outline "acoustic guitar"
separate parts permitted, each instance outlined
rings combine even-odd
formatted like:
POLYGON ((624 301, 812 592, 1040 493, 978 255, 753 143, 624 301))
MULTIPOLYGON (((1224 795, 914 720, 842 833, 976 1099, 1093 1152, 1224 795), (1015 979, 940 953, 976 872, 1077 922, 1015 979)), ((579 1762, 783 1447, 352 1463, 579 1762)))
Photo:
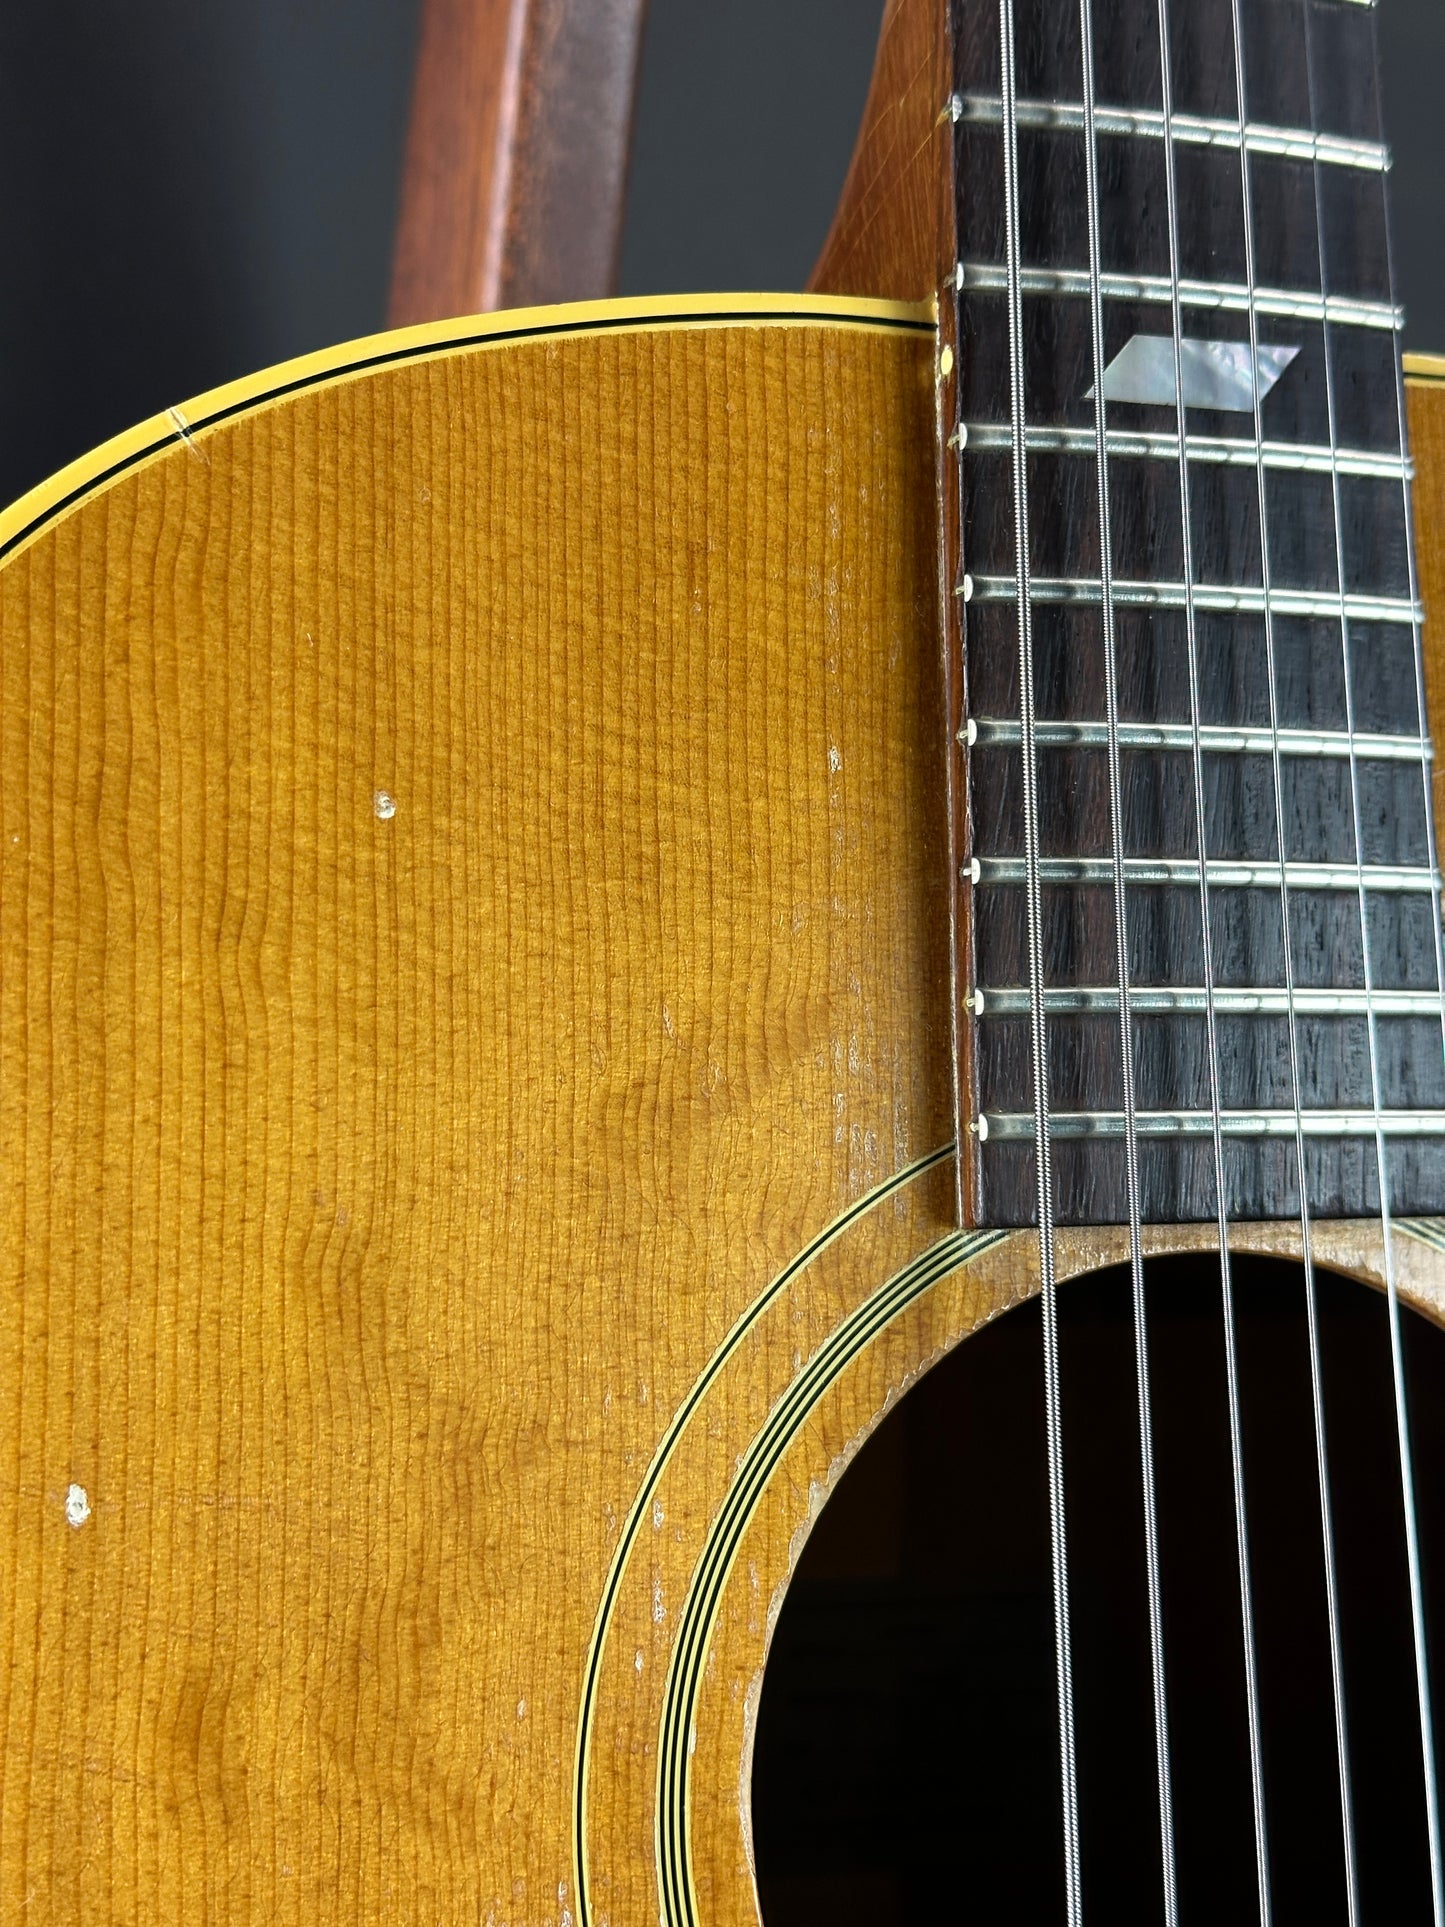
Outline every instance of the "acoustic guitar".
POLYGON ((1421 611, 1445 606, 1445 364, 1399 363, 1371 5, 1339 0, 890 0, 859 146, 812 292, 542 306, 398 328, 188 401, 80 460, 0 515, 0 1915, 9 1922, 435 1922, 544 1927, 794 1926, 821 1920, 1442 1920, 1436 1708, 1445 1576, 1445 980, 1428 701, 1445 689, 1421 611))

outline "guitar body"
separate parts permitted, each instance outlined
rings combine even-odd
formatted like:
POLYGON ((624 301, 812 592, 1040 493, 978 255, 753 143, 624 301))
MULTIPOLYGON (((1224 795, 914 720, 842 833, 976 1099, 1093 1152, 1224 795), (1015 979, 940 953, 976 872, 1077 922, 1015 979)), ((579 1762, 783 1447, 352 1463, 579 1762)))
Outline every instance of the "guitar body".
MULTIPOLYGON (((693 1561, 741 1452, 822 1337, 953 1224, 950 1163, 951 1115, 931 497, 932 327, 911 311, 811 300, 783 316, 538 311, 455 349, 389 336, 379 370, 283 371, 245 398, 220 396, 58 486, 77 506, 19 505, 0 585, 6 811, 1 949, 5 1078, 4 1569, 5 1804, 0 1888, 39 1919, 553 1919, 574 1905, 575 1750, 590 1659, 589 1823, 598 1912, 619 1920, 656 1908, 651 1832, 658 1713, 693 1561), (638 1488, 666 1437, 672 1451, 638 1517, 638 1488), (849 1209, 849 1231, 799 1263, 849 1209)), ((813 1445, 802 1492, 979 1303, 964 1278, 871 1359, 813 1445)), ((756 1648, 787 1558, 788 1524, 756 1595, 745 1562, 736 1637, 756 1648)), ((723 1695, 713 1714, 732 1723, 732 1786, 748 1701, 723 1695)))
MULTIPOLYGON (((82 461, 0 519, 0 1267, 0 1912, 33 1921, 485 1921, 492 1927, 756 1926, 749 1786, 765 1659, 808 1529, 862 1442, 929 1365, 1040 1285, 1036 1232, 958 1229, 945 633, 938 532, 939 341, 932 309, 841 294, 544 309, 382 336, 206 397, 82 461)), ((1395 1279, 1404 1302, 1445 1323, 1445 1254, 1433 1223, 1395 1223, 1395 1279)), ((1386 1272, 1377 1222, 1314 1223, 1315 1260, 1378 1287, 1386 1272)), ((1126 1226, 1058 1231, 1060 1279, 1128 1261, 1126 1226)), ((833 286, 847 284, 870 226, 855 197, 835 229, 833 286)), ((1231 1226, 1236 1249, 1298 1258, 1298 1222, 1231 1226)), ((1212 1249, 1206 1224, 1144 1227, 1147 1253, 1212 1249)), ((929 65, 905 65, 916 118, 934 97, 929 65)))
MULTIPOLYGON (((851 1454, 901 1392, 962 1336, 1037 1289, 1034 1236, 955 1230, 936 596, 931 529, 934 336, 912 310, 817 298, 729 320, 722 304, 534 312, 442 348, 434 328, 284 370, 139 431, 9 512, 0 581, 5 885, 0 910, 5 1086, 5 1807, 0 1884, 38 1919, 575 1919, 580 1871, 595 1919, 651 1917, 659 1880, 692 1882, 710 1920, 752 1921, 746 1775, 768 1637, 805 1533, 851 1454)), ((1377 1234, 1317 1226, 1319 1256, 1378 1282, 1377 1234)), ((1445 1261, 1409 1239, 1402 1288, 1422 1310, 1445 1311, 1445 1261)), ((1073 1270, 1119 1262, 1122 1231, 1072 1235, 1073 1270)), ((1241 1246, 1297 1250, 1283 1226, 1240 1228, 1241 1246)), ((1150 1234, 1158 1250, 1206 1243, 1194 1228, 1150 1234)))

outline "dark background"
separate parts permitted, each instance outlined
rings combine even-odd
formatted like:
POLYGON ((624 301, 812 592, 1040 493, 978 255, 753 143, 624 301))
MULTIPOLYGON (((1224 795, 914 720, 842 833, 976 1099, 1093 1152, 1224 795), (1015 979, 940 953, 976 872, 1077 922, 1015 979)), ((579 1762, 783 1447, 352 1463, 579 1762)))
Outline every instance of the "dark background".
MULTIPOLYGON (((229 378, 381 326, 419 0, 80 0, 9 0, 0 19, 0 502, 125 425, 229 378)), ((625 292, 784 288, 802 285, 823 237, 860 117, 882 0, 651 0, 621 282, 625 292)), ((1445 149, 1439 95, 1445 68, 1445 0, 1380 0, 1389 121, 1396 154, 1394 209, 1409 346, 1445 349, 1445 246, 1437 191, 1445 149)))

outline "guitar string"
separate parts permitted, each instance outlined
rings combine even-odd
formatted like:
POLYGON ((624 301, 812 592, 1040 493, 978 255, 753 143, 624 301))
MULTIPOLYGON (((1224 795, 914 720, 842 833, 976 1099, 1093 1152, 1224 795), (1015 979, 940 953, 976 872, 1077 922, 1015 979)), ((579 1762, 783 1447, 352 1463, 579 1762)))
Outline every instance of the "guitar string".
MULTIPOLYGON (((1280 867, 1280 917, 1291 1101, 1295 1120, 1294 1140, 1317 1480, 1324 1561, 1325 1594, 1345 1870, 1347 1911, 1350 1927, 1358 1921, 1356 1862, 1336 1570, 1318 1320, 1317 1290, 1309 1199, 1309 1173, 1305 1145, 1287 848, 1283 769, 1280 746, 1279 683, 1273 606, 1267 478, 1263 458, 1264 433, 1259 375, 1260 356, 1251 154, 1245 134, 1247 119, 1247 76, 1240 0, 1230 2, 1240 139, 1238 148, 1254 434, 1273 803, 1280 867)), ((1373 1027, 1370 1032, 1372 1081, 1379 1092, 1373 1027)), ((1349 760, 1353 787, 1357 773, 1353 752, 1349 760)), ((1377 1144, 1383 1147, 1376 1098, 1377 1144)), ((1256 1827, 1263 1828, 1261 1789, 1256 1827)))
POLYGON ((1082 1916, 1071 1641, 1063 1467, 1051 1162, 1035 726, 1033 645, 1029 587, 1030 572, 1023 357, 1014 19, 1014 0, 999 0, 1006 244, 1007 251, 1015 561, 1018 618, 1020 710, 1026 864, 1026 910, 1035 1121, 1035 1141, 1047 1455, 1067 1927, 1081 1927, 1082 1916))
POLYGON ((1122 1090, 1125 1124, 1125 1165, 1141 1476, 1143 1497, 1147 1596, 1165 1927, 1177 1927, 1178 1912, 1156 1487, 1155 1480, 1135 1089, 1120 741, 1117 646, 1113 592, 1103 306, 1101 290, 1102 249, 1098 165, 1092 0, 1080 0, 1080 15, 1095 434, 1100 536, 1101 608, 1105 663, 1109 787, 1114 867, 1115 942, 1119 997, 1122 1090))
MULTIPOLYGON (((1428 1836, 1434 1927, 1445 1927, 1445 1879, 1443 1875, 1437 1768, 1422 1578, 1399 1300, 1389 1217, 1385 1217, 1386 1286, 1398 1452, 1405 1517, 1406 1544, 1428 1836)), ((1401 487, 1418 727, 1424 742, 1428 733, 1414 535, 1407 467, 1402 461, 1401 487)), ((1429 763, 1422 754, 1421 768, 1427 856, 1431 878, 1431 923, 1438 985, 1441 993, 1442 1046, 1445 1042, 1445 946, 1429 763)), ((1408 428, 1398 334, 1393 345, 1398 446, 1403 457, 1408 451, 1408 428)), ((1387 216, 1385 223, 1385 267, 1392 300, 1396 284, 1392 233, 1387 216)), ((1373 76, 1376 102, 1383 97, 1378 31, 1372 36, 1373 76)), ((1382 1206, 1389 1207, 1382 1180, 1382 1206)))
POLYGON ((1198 844, 1203 975, 1230 1442, 1231 1474, 1238 1565, 1260 1927, 1270 1927, 1271 1907, 1257 1686, 1257 1667, 1239 1395, 1235 1310, 1228 1230, 1228 1198, 1221 1117, 1220 1069, 1209 892, 1198 642, 1194 589, 1195 580, 1181 343, 1183 339, 1178 201, 1174 145, 1169 0, 1159 0, 1163 149, 1170 262, 1169 281, 1179 459, 1184 587, 1196 834, 1198 844))

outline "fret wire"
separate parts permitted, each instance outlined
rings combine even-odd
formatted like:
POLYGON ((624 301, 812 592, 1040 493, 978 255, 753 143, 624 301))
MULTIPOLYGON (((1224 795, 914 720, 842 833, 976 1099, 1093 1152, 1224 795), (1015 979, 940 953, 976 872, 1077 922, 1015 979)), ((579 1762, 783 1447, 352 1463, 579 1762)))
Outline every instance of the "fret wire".
MULTIPOLYGON (((1244 136, 1251 152, 1343 166, 1375 173, 1390 169, 1390 151, 1382 143, 1251 122, 1245 125, 1244 136)), ((1043 131, 1083 132, 1088 121, 1084 103, 1031 100, 1018 102, 1018 125, 1043 131)), ((1241 124, 1233 119, 1176 114, 1172 129, 1176 143, 1238 149, 1241 124)), ((1108 135, 1163 139, 1163 114, 1153 110, 1095 106, 1093 112, 1096 131, 1108 135)), ((996 125, 1001 121, 1001 104, 995 97, 974 93, 961 94, 954 118, 975 124, 996 125)))
MULTIPOLYGON (((1214 858, 1207 861, 1207 885, 1212 888, 1280 888, 1280 866, 1277 861, 1248 861, 1214 858)), ((1439 876, 1428 868, 1405 865, 1364 865, 1366 888, 1385 894, 1431 894, 1439 891, 1439 876)), ((1197 860, 1130 857, 1125 860, 1127 880, 1132 885, 1200 885, 1202 869, 1197 860)), ((1358 888, 1358 867, 1293 861, 1284 866, 1288 885, 1296 890, 1353 892, 1358 888)), ((1112 880, 1112 864, 1109 858, 1051 857, 1041 859, 1040 879, 1046 884, 1104 884, 1112 880)), ((987 856, 973 859, 981 885, 1024 883, 1027 873, 1024 858, 987 856)))
MULTIPOLYGON (((1232 1139, 1294 1139, 1301 1119, 1303 1135, 1313 1139, 1374 1138, 1378 1123, 1388 1137, 1431 1138, 1445 1137, 1445 1111, 1306 1110, 1228 1109, 1219 1112, 1221 1134, 1232 1139)), ((1140 1137, 1210 1137, 1214 1128, 1214 1113, 1203 1110, 1136 1111, 1134 1127, 1140 1137)), ((1051 1112, 1050 1131, 1054 1139, 1122 1138, 1129 1127, 1122 1111, 1051 1112)), ((1030 1113, 987 1113, 987 1141, 1016 1141, 1033 1137, 1033 1119, 1030 1113)))
MULTIPOLYGON (((1341 1016, 1438 1017, 1440 996, 1434 991, 1297 988, 1294 993, 1295 1009, 1302 1016, 1341 1016)), ((1207 995, 1203 986, 1172 987, 1129 984, 1129 1009, 1133 1015, 1202 1014, 1207 995)), ((1216 987, 1213 994, 1216 1012, 1225 1015, 1282 1015, 1288 1008, 1283 989, 1278 986, 1216 987)), ((1114 1013, 1119 1007, 1119 992, 1113 985, 1047 988, 1045 1006, 1051 1014, 1114 1013)), ((1029 991, 1015 986, 981 987, 975 994, 976 1017, 1016 1017, 1029 1011, 1029 991)))
MULTIPOLYGON (((1332 473, 1336 467, 1341 475, 1413 479, 1415 470, 1408 458, 1390 452, 1355 449, 1333 451, 1325 445, 1266 441, 1261 450, 1251 438, 1191 434, 1186 437, 1186 454, 1191 461, 1203 464, 1253 467, 1261 457, 1269 470, 1332 473)), ((1178 438, 1172 433, 1109 428, 1107 445, 1110 455, 1123 458, 1179 460, 1178 438)), ((1085 427, 1029 427, 1025 443, 1030 453, 1095 455, 1094 431, 1085 427)), ((1001 452, 1011 447, 1011 432, 1004 424, 976 423, 965 426, 965 445, 973 452, 1001 452)))
MULTIPOLYGON (((1433 760, 1433 745, 1416 737, 1400 735, 1350 735, 1349 731, 1312 731, 1281 728, 1277 737, 1280 753, 1288 757, 1418 763, 1433 760)), ((1044 720, 1035 723, 1035 739, 1040 746, 1091 748, 1106 746, 1110 739, 1108 723, 1095 720, 1044 720)), ((1154 751, 1187 750, 1192 746, 1192 730, 1189 724, 1147 723, 1119 723, 1117 739, 1123 748, 1154 751)), ((1200 725, 1200 739, 1206 754, 1268 754, 1272 748, 1271 731, 1262 727, 1200 725)), ((1018 741, 1019 724, 1010 718, 978 718, 964 732, 969 743, 980 747, 1011 746, 1018 741)))
POLYGON ((1092 0, 1080 0, 1081 53, 1090 281, 1090 327, 1094 377, 1095 461, 1099 503, 1102 623, 1104 643, 1116 965, 1125 1125, 1125 1177, 1129 1224, 1131 1290, 1154 1728, 1165 1927, 1177 1927, 1178 1911, 1155 1470, 1154 1465, 1146 1292, 1143 1256, 1130 993, 1123 798, 1117 652, 1112 589, 1112 559, 1103 307, 1100 286, 1102 243, 1100 227, 1092 0))
POLYGON ((1031 988, 1036 1171, 1051 1553, 1055 1634, 1067 1927, 1082 1927, 1080 1860, 1061 1413, 1049 1120, 1047 1029, 1042 995, 1045 979, 1042 928, 1037 771, 1033 738, 1034 706, 1032 631, 1029 592, 1029 545, 1020 236, 1013 0, 999 0, 1008 299, 1015 557, 1021 700, 1021 752, 1027 861, 1026 916, 1031 988))
MULTIPOLYGON (((1404 311, 1396 305, 1358 298, 1261 287, 1255 294, 1255 312, 1301 319, 1332 320, 1348 325, 1397 331, 1403 327, 1404 311)), ((1248 313, 1250 291, 1241 283, 1180 279, 1179 288, 1181 307, 1248 313)), ((1170 304, 1173 287, 1168 277, 1107 272, 1101 275, 1101 293, 1106 300, 1170 304)), ((1025 294, 1087 297, 1091 288, 1087 269, 1029 267, 1019 270, 1020 291, 1025 294)), ((964 286, 987 292, 1008 293, 1008 267, 992 263, 972 261, 959 264, 964 286)))
MULTIPOLYGON (((1445 1927, 1445 1875, 1442 1871, 1441 1831, 1429 1665, 1398 1290, 1383 1143, 1378 1148, 1393 1388, 1405 1528, 1430 1865, 1434 1927, 1445 1927)), ((1442 906, 1437 878, 1432 905, 1432 925, 1438 986, 1441 994, 1442 1043, 1445 1039, 1445 950, 1442 946, 1442 906)), ((1423 737, 1428 731, 1419 615, 1411 621, 1418 725, 1423 737)), ((1412 604, 1419 595, 1409 485, 1402 482, 1408 583, 1412 604)), ((1409 450, 1402 369, 1398 352, 1395 358, 1396 423, 1402 452, 1409 450)), ((1423 797, 1428 859, 1433 871, 1437 858, 1431 783, 1426 774, 1423 797)), ((1307 86, 1313 120, 1315 95, 1314 51, 1308 7, 1305 15, 1307 86)), ((1392 236, 1388 219, 1385 224, 1386 281, 1392 295, 1396 286, 1392 236)), ((1381 85, 1378 33, 1372 35, 1377 99, 1381 85)), ((1331 380, 1328 333, 1326 329, 1326 382, 1331 380)), ((1326 388, 1333 430, 1333 383, 1326 388)), ((1324 254, 1324 224, 1320 218, 1321 262, 1324 254)), ((1320 206, 1320 183, 1316 174, 1317 220, 1320 206)), ((1349 632, 1345 624, 1348 672, 1349 632)))
MULTIPOLYGON (((1259 327, 1254 295, 1256 281, 1252 159, 1244 128, 1248 111, 1243 25, 1240 0, 1231 0, 1231 8, 1240 134, 1238 144, 1247 285, 1251 291, 1248 313, 1254 438, 1259 454, 1256 468, 1262 586, 1265 593, 1264 630, 1272 748, 1273 799, 1280 860, 1281 945, 1287 1008, 1286 1023, 1299 1197, 1299 1212, 1318 1493, 1320 1510, 1348 1917, 1351 1927, 1356 1927, 1358 1914, 1353 1809, 1349 1768, 1336 1572, 1318 1328, 1317 1292, 1310 1214, 1286 846, 1283 771, 1279 737, 1279 692, 1271 587, 1270 525, 1259 365, 1259 327)), ((1257 1795, 1262 1880, 1267 1880, 1262 1784, 1257 1795)), ((1341 551, 1336 559, 1342 633, 1346 632, 1344 559, 1341 551)), ((1377 1144, 1384 1144, 1376 1080, 1372 1130, 1377 1144)), ((1352 790, 1359 797, 1352 729, 1349 762, 1352 790)), ((1376 1033, 1372 1014, 1368 1017, 1372 1075, 1377 1079, 1374 1051, 1376 1033)), ((1322 222, 1318 234, 1321 294, 1325 289, 1322 222)), ((1358 872, 1364 858, 1357 827, 1355 858, 1358 872)), ((1365 899, 1362 874, 1358 892, 1363 915, 1365 899)), ((1368 929, 1362 926, 1362 944, 1368 949, 1368 929)), ((1316 154, 1314 171, 1317 190, 1320 170, 1316 154)))
POLYGON ((1261 1927, 1269 1927, 1270 1910, 1267 1841, 1263 1803, 1256 1660, 1236 1351, 1236 1327, 1228 1230, 1228 1204, 1221 1109, 1221 1071, 1214 999, 1213 945, 1209 895, 1210 871, 1206 818, 1203 753, 1198 733, 1202 718, 1187 433, 1182 358, 1184 298, 1180 275, 1180 232, 1174 140, 1169 0, 1159 0, 1163 142, 1170 264, 1169 291, 1179 469, 1190 710, 1194 739, 1192 748, 1210 1094, 1211 1136, 1216 1192, 1222 1318, 1224 1332, 1232 1481, 1249 1726, 1251 1777, 1261 1927))
MULTIPOLYGON (((1263 589, 1176 581, 1114 580, 1113 601, 1143 608, 1194 608, 1208 612, 1262 614, 1267 603, 1263 589)), ((1343 599, 1347 616, 1351 621, 1417 623, 1423 614, 1417 601, 1400 597, 1348 594, 1343 599)), ((1030 590, 1033 602, 1097 606, 1102 588, 1097 577, 1059 578, 1033 577, 1030 590)), ((1273 589, 1268 600, 1276 614, 1337 618, 1342 601, 1338 593, 1273 589)), ((1017 590, 1011 578, 975 574, 971 579, 971 595, 979 601, 1011 601, 1017 590)))

